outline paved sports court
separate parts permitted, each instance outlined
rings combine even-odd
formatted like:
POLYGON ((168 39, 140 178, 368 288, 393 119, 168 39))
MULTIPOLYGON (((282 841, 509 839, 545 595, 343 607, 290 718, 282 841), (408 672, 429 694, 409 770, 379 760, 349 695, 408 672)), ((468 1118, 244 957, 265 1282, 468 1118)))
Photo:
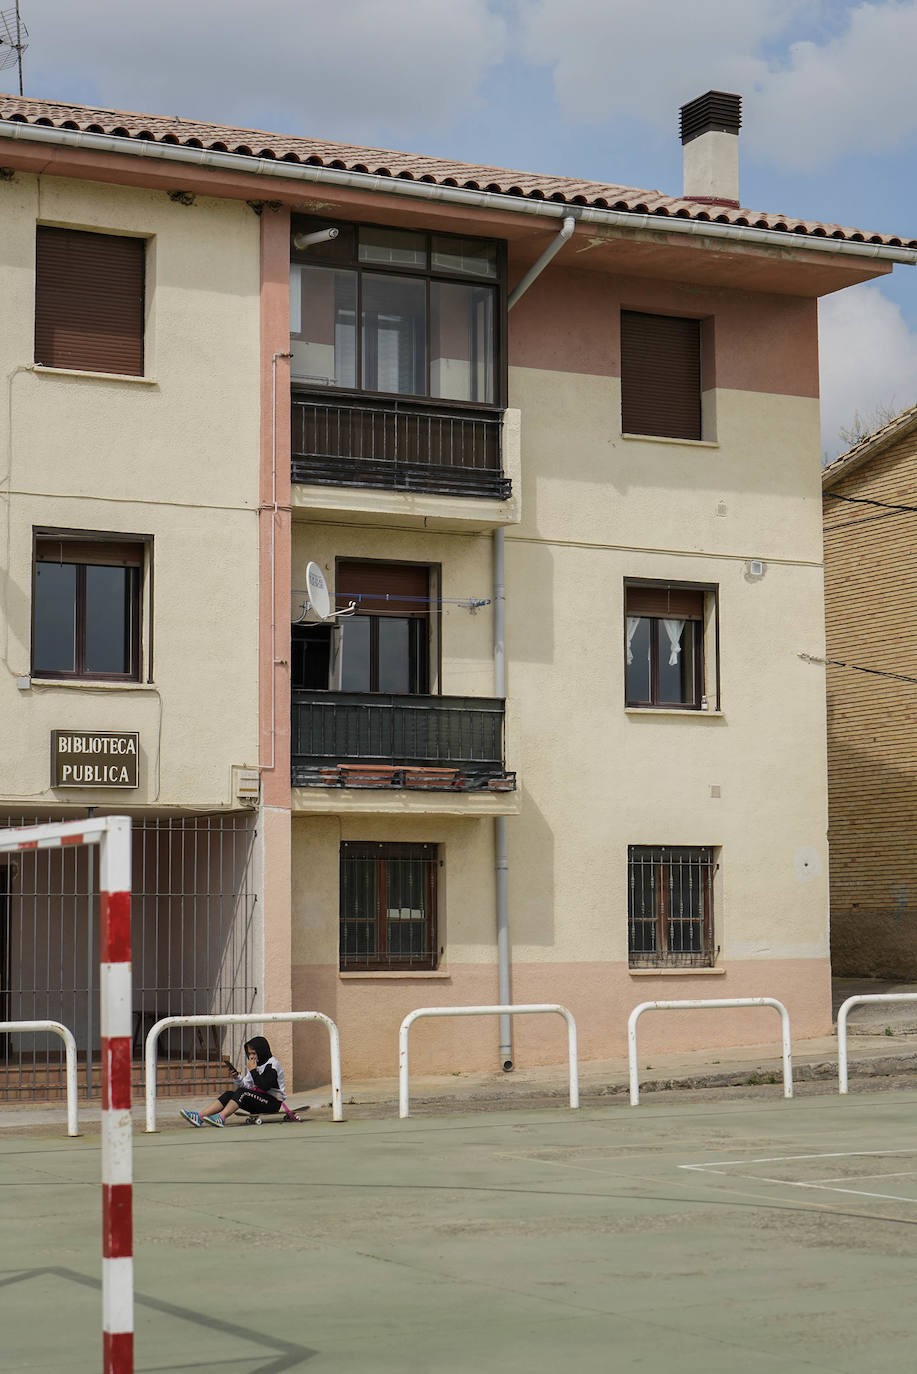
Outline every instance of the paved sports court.
MULTIPOLYGON (((705 1371, 845 1371, 874 1374, 914 1368, 917 1319, 913 1298, 917 1233, 917 1091, 699 1103, 665 1100, 571 1111, 561 1108, 436 1117, 211 1130, 167 1126, 160 1135, 135 1137, 136 1368, 145 1371, 202 1370, 254 1374, 303 1368, 313 1374, 377 1371, 705 1371)), ((0 1133, 0 1332, 4 1370, 96 1371, 100 1368, 99 1137, 71 1140, 0 1133)))

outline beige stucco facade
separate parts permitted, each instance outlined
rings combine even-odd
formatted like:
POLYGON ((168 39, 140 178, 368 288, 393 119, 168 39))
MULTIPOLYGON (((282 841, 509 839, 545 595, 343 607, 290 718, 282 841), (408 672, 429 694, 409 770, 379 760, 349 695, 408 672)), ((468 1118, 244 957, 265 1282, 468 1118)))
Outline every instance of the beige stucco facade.
MULTIPOLYGON (((517 521, 506 527, 507 766, 518 771, 516 806, 507 818, 513 1001, 560 1001, 574 1010, 585 1057, 623 1054, 628 1011, 641 1000, 766 995, 786 1000, 797 1036, 823 1034, 829 1027, 824 674, 798 655, 824 653, 814 312, 795 298, 711 293, 556 270, 530 290, 518 353, 539 366, 516 365, 512 343, 521 327, 512 316, 508 401, 521 415, 521 479, 517 521), (709 380, 742 383, 704 387, 704 441, 687 442, 623 436, 614 318, 622 300, 657 310, 711 312, 715 332, 704 367, 709 380), (701 583, 715 589, 717 622, 707 625, 707 711, 626 709, 624 687, 624 579, 701 583), (710 846, 716 851, 714 968, 653 970, 628 968, 627 846, 656 844, 710 846), (783 333, 797 364, 792 377, 765 351, 783 333)), ((339 792, 321 808, 301 788, 293 797, 293 1000, 318 1003, 341 1023, 346 1061, 354 1074, 395 1073, 398 1022, 414 1006, 492 1003, 497 999, 493 829, 474 795, 461 818, 398 802, 339 792), (343 840, 437 842, 445 876, 440 967, 430 974, 347 974, 337 969, 338 847, 343 840)), ((487 592, 493 554, 489 532, 434 534, 406 521, 392 504, 390 525, 355 527, 353 514, 294 524, 293 572, 314 557, 332 579, 335 558, 414 559, 441 567, 444 597, 487 592)), ((486 695, 492 690, 492 607, 469 614, 449 605, 439 619, 440 692, 486 695)), ((495 1066, 496 1023, 440 1020, 425 1023, 411 1050, 418 1072, 495 1066)), ((768 1013, 736 1011, 712 1016, 683 1013, 647 1029, 650 1047, 755 1042, 774 1036, 768 1013)), ((563 1059, 564 1038, 550 1017, 518 1021, 513 1050, 519 1063, 563 1059)), ((322 1046, 305 1032, 300 1043, 320 1077, 322 1046)))
MULTIPOLYGON (((331 176, 317 188, 225 152, 138 157, 106 146, 56 149, 50 176, 38 137, 3 149, 14 175, 0 181, 0 285, 7 310, 0 350, 8 422, 0 427, 0 635, 6 671, 0 678, 0 804, 9 816, 123 804, 143 823, 162 817, 239 818, 232 766, 258 767, 262 797, 246 833, 254 848, 215 864, 202 848, 184 875, 180 902, 159 883, 142 920, 171 919, 167 987, 139 1006, 136 1034, 183 997, 185 981, 236 979, 260 1011, 321 1010, 339 1024, 345 1077, 394 1074, 399 1023, 411 1009, 498 1001, 498 835, 507 837, 510 990, 514 1002, 561 1002, 575 1013, 584 1058, 623 1054, 628 1012, 642 1000, 768 995, 786 1002, 796 1038, 830 1028, 826 826, 824 641, 815 297, 888 270, 890 264, 812 248, 795 235, 783 244, 676 232, 659 223, 583 223, 507 315, 506 295, 546 248, 560 221, 519 212, 509 196, 426 199, 423 188, 331 176), (490 238, 500 243, 499 403, 485 421, 499 429, 500 475, 511 492, 392 488, 323 475, 291 483, 294 400, 290 379, 290 216, 490 238), (428 709, 441 697, 501 699, 495 615, 499 542, 505 550, 505 708, 502 771, 480 785, 412 786, 295 774, 297 713, 290 622, 300 613, 307 563, 318 564, 333 596, 339 563, 417 563, 430 570, 428 709), (34 539, 45 530, 126 536, 144 542, 141 673, 135 683, 39 681, 30 671, 34 539), (33 364, 36 224, 146 238, 145 375, 92 375, 33 364), (341 844, 436 846, 436 954, 426 971, 340 968, 341 844), (712 945, 697 966, 641 962, 628 953, 628 849, 635 846, 681 847, 712 856, 712 945), (698 320, 701 439, 664 439, 622 433, 622 311, 698 320), (702 598, 703 700, 692 709, 626 706, 627 584, 691 587, 702 598), (48 736, 59 729, 140 731, 140 786, 131 795, 50 787, 48 736), (182 956, 182 925, 203 877, 231 912, 246 972, 221 945, 200 977, 182 956)), ((496 1019, 442 1020, 418 1028, 411 1058, 417 1072, 496 1068, 502 1060, 496 1019)), ((648 1051, 774 1039, 772 1013, 737 1011, 652 1018, 644 1033, 648 1051)), ((327 1036, 313 1025, 271 1035, 298 1086, 328 1081, 327 1036)), ((539 1016, 514 1024, 511 1058, 520 1065, 564 1059, 560 1021, 539 1016)))
POLYGON ((0 186, 3 238, 2 287, 5 326, 0 341, 0 372, 5 378, 9 421, 0 430, 0 466, 6 517, 0 526, 5 673, 0 678, 0 716, 4 738, 0 800, 15 808, 112 805, 110 791, 49 787, 49 736, 52 729, 140 731, 140 787, 117 800, 128 807, 231 808, 231 765, 257 765, 259 336, 258 220, 243 204, 203 199, 188 207, 152 191, 21 175, 0 186), (144 574, 141 680, 117 685, 43 681, 30 676, 33 536, 50 530, 142 537, 150 547, 144 574), (40 368, 33 365, 35 236, 38 223, 147 238, 145 375, 135 378, 40 368))

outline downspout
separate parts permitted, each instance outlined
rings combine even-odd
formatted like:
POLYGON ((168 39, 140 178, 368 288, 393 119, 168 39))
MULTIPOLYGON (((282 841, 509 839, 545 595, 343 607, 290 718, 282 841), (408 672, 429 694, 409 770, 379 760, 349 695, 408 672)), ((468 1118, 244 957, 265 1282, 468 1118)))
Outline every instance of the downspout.
POLYGON ((568 216, 563 219, 562 228, 551 243, 532 266, 509 295, 507 303, 507 311, 511 310, 522 296, 574 233, 576 221, 573 216, 568 216))
MULTIPOLYGON (((496 933, 497 939, 498 999, 499 1005, 509 1005, 511 1001, 510 969, 511 965, 508 913, 508 874, 507 817, 496 816, 494 823, 496 933)), ((493 530, 494 692, 499 699, 504 700, 506 693, 505 638, 505 530, 501 527, 493 530)), ((512 1041, 512 1017, 502 1013, 499 1020, 499 1055, 502 1069, 508 1073, 514 1068, 512 1041)))
MULTIPOLYGON (((508 914, 508 870, 507 817, 496 816, 494 830, 495 870, 495 892, 499 1005, 511 1004, 511 955, 508 914)), ((506 699, 505 615, 505 531, 502 527, 494 530, 493 539, 494 670, 494 690, 496 698, 506 699)), ((511 310, 522 296, 574 233, 575 217, 569 216, 564 218, 561 230, 509 295, 506 310, 511 310)), ((513 1070, 512 1017, 505 1013, 500 1018, 500 1062, 505 1073, 513 1070)))

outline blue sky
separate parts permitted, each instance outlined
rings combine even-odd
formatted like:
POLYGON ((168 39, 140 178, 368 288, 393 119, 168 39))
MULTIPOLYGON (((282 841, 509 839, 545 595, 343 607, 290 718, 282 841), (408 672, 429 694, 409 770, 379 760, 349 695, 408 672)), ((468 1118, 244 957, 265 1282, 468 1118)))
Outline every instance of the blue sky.
MULTIPOLYGON (((153 7, 103 0, 20 0, 32 43, 25 59, 25 94, 426 152, 474 162, 592 178, 679 194, 682 155, 677 133, 678 106, 711 87, 742 93, 741 200, 749 207, 917 238, 917 102, 913 97, 917 33, 917 0, 577 0, 257 0, 161 0, 153 7)), ((825 450, 832 455, 844 447, 836 431, 880 407, 898 409, 917 401, 917 269, 901 266, 880 284, 855 288, 823 302, 821 336, 825 450)))

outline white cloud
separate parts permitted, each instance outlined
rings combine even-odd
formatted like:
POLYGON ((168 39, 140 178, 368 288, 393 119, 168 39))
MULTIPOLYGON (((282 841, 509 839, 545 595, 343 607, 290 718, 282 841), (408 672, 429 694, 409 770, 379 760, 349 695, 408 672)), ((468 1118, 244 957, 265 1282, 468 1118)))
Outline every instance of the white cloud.
POLYGON ((32 42, 26 61, 26 94, 259 127, 364 143, 368 124, 382 137, 417 137, 417 129, 445 127, 477 99, 482 79, 503 58, 507 25, 483 0, 309 0, 162 0, 153 7, 99 0, 48 0, 28 15, 32 42))
POLYGON ((819 306, 819 335, 823 449, 832 459, 849 446, 839 438, 838 429, 853 427, 856 411, 863 420, 879 409, 901 410, 917 401, 917 335, 910 330, 897 305, 888 299, 877 285, 863 285, 826 297, 819 306))
POLYGON ((917 132, 917 103, 913 98, 914 55, 917 50, 917 0, 872 0, 845 7, 832 0, 647 0, 635 6, 630 0, 518 0, 518 14, 528 59, 553 67, 556 97, 566 117, 591 124, 624 114, 671 130, 679 105, 710 88, 736 91, 744 96, 744 145, 764 161, 795 170, 821 169, 844 154, 892 149, 917 132))

